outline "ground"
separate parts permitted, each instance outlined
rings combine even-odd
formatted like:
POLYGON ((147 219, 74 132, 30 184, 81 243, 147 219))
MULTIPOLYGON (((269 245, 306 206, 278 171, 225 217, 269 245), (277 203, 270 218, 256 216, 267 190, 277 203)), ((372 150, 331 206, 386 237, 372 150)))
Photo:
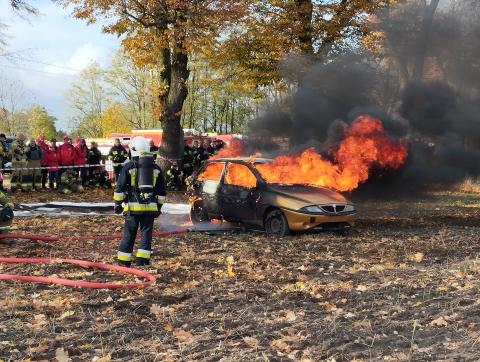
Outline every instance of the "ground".
MULTIPOLYGON (((155 239, 154 263, 148 270, 158 276, 157 285, 141 291, 99 291, 5 281, 0 282, 0 357, 6 360, 52 360, 95 361, 258 360, 350 361, 354 360, 427 361, 448 360, 471 361, 480 359, 480 330, 479 261, 480 193, 475 189, 464 189, 460 191, 437 193, 413 200, 359 203, 359 221, 356 229, 346 236, 327 233, 297 235, 282 239, 269 238, 261 233, 230 232, 217 234, 193 233, 155 239)), ((68 257, 112 262, 118 242, 95 240, 80 242, 70 239, 74 235, 119 233, 123 219, 112 216, 82 217, 54 219, 44 217, 16 218, 14 226, 16 232, 65 235, 68 239, 57 243, 17 241, 12 245, 0 243, 0 255, 68 257)), ((57 263, 49 266, 16 266, 0 264, 1 272, 43 275, 121 282, 122 278, 115 274, 63 266, 57 263)), ((108 198, 107 193, 94 196, 98 200, 108 198)))

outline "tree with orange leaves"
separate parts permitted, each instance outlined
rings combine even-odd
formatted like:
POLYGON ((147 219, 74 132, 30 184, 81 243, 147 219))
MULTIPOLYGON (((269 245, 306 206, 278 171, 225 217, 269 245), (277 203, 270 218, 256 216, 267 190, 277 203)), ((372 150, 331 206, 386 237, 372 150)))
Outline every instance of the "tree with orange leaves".
POLYGON ((161 121, 164 135, 160 151, 163 157, 169 159, 179 159, 183 148, 183 134, 180 121, 184 102, 188 94, 187 83, 189 76, 189 56, 195 52, 208 52, 217 42, 224 27, 230 20, 241 18, 244 13, 244 6, 241 2, 233 0, 55 0, 60 4, 73 7, 73 16, 94 24, 100 18, 107 22, 103 29, 106 33, 113 33, 123 37, 123 47, 137 65, 160 66, 159 76, 160 82, 157 93, 159 103, 158 116, 161 121))

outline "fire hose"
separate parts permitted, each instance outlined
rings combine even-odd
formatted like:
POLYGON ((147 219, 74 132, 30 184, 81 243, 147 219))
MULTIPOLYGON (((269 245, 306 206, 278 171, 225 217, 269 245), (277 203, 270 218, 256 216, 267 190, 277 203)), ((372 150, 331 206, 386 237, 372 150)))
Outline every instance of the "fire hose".
MULTIPOLYGON (((53 277, 45 277, 10 274, 0 274, 0 280, 13 280, 46 284, 54 284, 75 287, 94 289, 136 289, 143 288, 154 285, 156 280, 155 276, 145 271, 136 269, 101 263, 81 260, 71 259, 41 258, 24 258, 0 257, 0 263, 19 264, 70 264, 84 267, 116 272, 133 275, 143 278, 145 282, 128 283, 124 284, 91 282, 53 277)), ((89 235, 74 237, 54 237, 37 235, 19 234, 2 234, 0 239, 12 239, 14 238, 23 240, 46 241, 75 240, 92 240, 96 239, 107 240, 118 238, 122 234, 102 235, 89 235)), ((178 230, 153 232, 153 236, 163 236, 187 233, 189 229, 182 229, 178 230)))

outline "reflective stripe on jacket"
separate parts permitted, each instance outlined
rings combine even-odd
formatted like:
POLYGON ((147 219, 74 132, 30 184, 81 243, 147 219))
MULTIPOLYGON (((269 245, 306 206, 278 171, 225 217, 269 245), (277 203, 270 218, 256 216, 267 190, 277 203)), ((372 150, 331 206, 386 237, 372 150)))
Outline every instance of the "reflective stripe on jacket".
POLYGON ((155 214, 159 211, 165 200, 166 195, 164 178, 160 168, 156 165, 153 165, 153 184, 153 192, 149 194, 146 200, 142 200, 138 191, 135 187, 137 176, 137 166, 135 162, 131 161, 124 165, 116 184, 113 200, 118 203, 123 202, 125 212, 136 215, 151 214, 155 214))

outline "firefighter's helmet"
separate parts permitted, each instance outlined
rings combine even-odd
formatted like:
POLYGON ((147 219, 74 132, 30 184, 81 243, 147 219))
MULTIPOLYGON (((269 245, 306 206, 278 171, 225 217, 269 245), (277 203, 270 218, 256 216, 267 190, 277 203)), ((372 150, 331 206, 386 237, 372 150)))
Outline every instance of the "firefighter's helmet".
POLYGON ((145 138, 141 136, 140 136, 133 138, 130 144, 130 149, 132 153, 132 157, 134 157, 142 155, 147 153, 150 152, 150 142, 145 138))

